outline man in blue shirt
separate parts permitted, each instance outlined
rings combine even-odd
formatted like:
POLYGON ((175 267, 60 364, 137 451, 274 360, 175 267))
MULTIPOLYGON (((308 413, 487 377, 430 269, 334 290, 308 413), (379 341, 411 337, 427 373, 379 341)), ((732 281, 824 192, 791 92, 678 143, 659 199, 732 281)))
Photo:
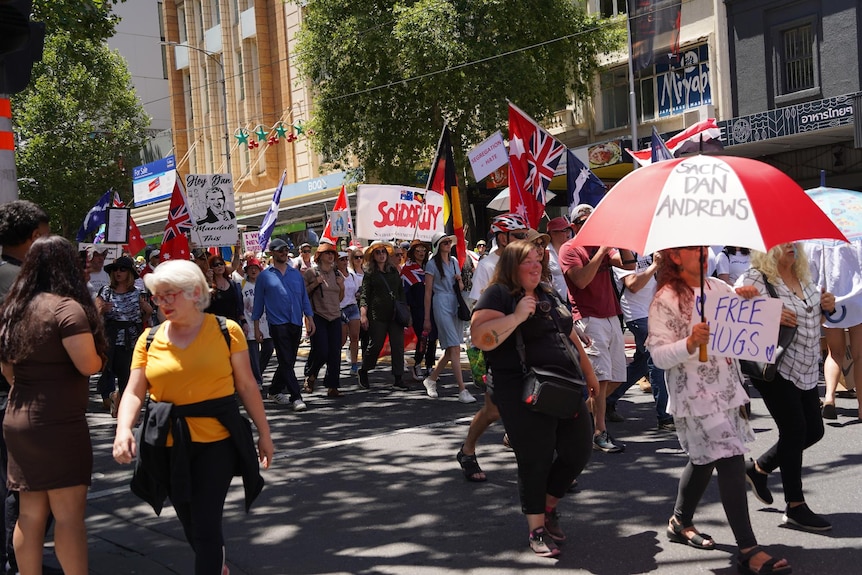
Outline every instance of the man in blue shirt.
POLYGON ((278 404, 292 404, 294 411, 303 411, 308 408, 302 400, 300 389, 294 368, 301 337, 303 319, 309 337, 315 332, 313 313, 301 273, 288 264, 288 244, 282 240, 277 238, 270 242, 269 249, 273 257, 273 264, 259 275, 256 285, 252 318, 254 325, 255 338, 259 342, 263 340, 259 322, 265 310, 278 362, 278 366, 270 384, 268 397, 278 404), (290 394, 284 394, 285 386, 290 394))

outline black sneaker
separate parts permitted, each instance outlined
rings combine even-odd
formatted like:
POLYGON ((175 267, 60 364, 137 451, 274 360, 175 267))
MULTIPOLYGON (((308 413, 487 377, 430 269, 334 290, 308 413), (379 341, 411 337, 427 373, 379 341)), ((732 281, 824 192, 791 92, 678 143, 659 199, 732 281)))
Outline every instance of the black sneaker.
POLYGON ((545 516, 544 525, 546 533, 556 542, 559 543, 566 540, 566 536, 559 524, 560 516, 555 508, 552 512, 545 512, 545 516))
POLYGON ((530 547, 536 555, 543 557, 557 557, 560 553, 560 549, 546 531, 544 527, 539 527, 529 533, 529 543, 530 547))
POLYGON ((368 372, 362 368, 358 369, 358 382, 360 387, 364 389, 369 389, 370 385, 368 376, 368 372))
POLYGON ((606 408, 606 412, 605 417, 606 421, 617 423, 625 422, 626 418, 617 412, 615 404, 608 404, 606 408))
POLYGON ((832 526, 827 520, 811 511, 805 502, 804 503, 795 507, 788 506, 782 518, 782 524, 795 526, 801 530, 818 532, 831 530, 832 526))
POLYGON ((746 476, 746 481, 751 485, 753 493, 758 500, 765 504, 770 505, 774 502, 773 497, 768 487, 768 475, 758 472, 753 459, 749 459, 745 464, 746 476))

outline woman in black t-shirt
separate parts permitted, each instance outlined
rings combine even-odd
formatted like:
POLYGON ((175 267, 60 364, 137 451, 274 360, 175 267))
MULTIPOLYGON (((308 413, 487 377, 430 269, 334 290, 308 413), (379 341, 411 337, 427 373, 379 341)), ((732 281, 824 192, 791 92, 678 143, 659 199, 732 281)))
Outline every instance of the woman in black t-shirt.
POLYGON ((563 331, 579 353, 579 364, 592 397, 598 392, 598 383, 589 361, 573 329, 572 315, 551 288, 541 285, 543 254, 532 242, 516 241, 507 245, 498 262, 494 277, 475 307, 471 327, 472 343, 484 351, 493 383, 493 398, 498 407, 517 460, 521 507, 528 520, 530 546, 537 555, 552 557, 560 553, 556 543, 566 539, 559 526, 556 505, 586 465, 592 452, 592 421, 583 400, 570 418, 559 418, 531 410, 522 400, 524 381, 520 356, 516 345, 518 329, 521 333, 529 366, 571 369, 573 378, 578 371, 558 334, 563 331))

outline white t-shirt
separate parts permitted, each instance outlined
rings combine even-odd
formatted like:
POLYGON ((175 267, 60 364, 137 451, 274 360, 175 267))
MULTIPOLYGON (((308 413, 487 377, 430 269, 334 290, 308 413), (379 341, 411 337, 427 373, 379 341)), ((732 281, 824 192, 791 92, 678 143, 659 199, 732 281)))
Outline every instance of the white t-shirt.
POLYGON ((552 280, 553 287, 554 287, 563 299, 563 301, 568 301, 568 289, 565 281, 565 277, 558 260, 558 254, 554 246, 549 244, 547 248, 549 255, 549 261, 548 265, 552 280))
MULTIPOLYGON (((240 282, 241 290, 243 298, 243 308, 246 321, 247 331, 245 335, 247 339, 254 339, 254 324, 252 318, 252 314, 254 303, 255 283, 245 279, 240 282)), ((259 327, 264 339, 268 339, 271 337, 265 311, 265 309, 259 321, 259 327)))
POLYGON ((340 304, 340 308, 342 309, 350 305, 357 305, 357 292, 360 286, 361 286, 362 278, 358 278, 356 273, 349 270, 348 271, 347 277, 344 278, 344 296, 340 304))
POLYGON ((720 251, 716 257, 716 275, 729 274, 729 284, 734 285, 739 276, 751 267, 749 255, 745 255, 737 252, 729 256, 724 251, 720 251))
POLYGON ((481 259, 473 275, 473 284, 469 296, 472 300, 477 301, 492 279, 496 266, 499 260, 499 255, 496 251, 481 259))
POLYGON ((626 322, 648 317, 650 305, 656 290, 657 282, 654 276, 637 292, 633 292, 627 288, 623 289, 625 284, 623 278, 636 273, 640 273, 647 269, 652 262, 652 256, 638 255, 637 262, 635 270, 627 270, 615 267, 611 267, 619 287, 622 292, 620 303, 624 318, 626 322))
POLYGON ((103 269, 98 272, 91 272, 88 287, 92 297, 95 298, 101 288, 110 284, 110 275, 103 269))

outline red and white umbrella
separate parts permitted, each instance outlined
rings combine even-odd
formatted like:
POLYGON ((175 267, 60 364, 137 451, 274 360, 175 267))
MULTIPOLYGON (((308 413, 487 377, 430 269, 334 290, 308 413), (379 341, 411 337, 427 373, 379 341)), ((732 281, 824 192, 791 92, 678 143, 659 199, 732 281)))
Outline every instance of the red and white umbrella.
POLYGON ((668 248, 692 245, 733 245, 764 251, 782 243, 811 239, 834 239, 847 241, 839 229, 793 180, 782 172, 763 162, 739 157, 698 155, 659 162, 632 172, 615 185, 599 203, 576 237, 576 244, 588 246, 610 246, 630 249, 644 255, 668 248))

